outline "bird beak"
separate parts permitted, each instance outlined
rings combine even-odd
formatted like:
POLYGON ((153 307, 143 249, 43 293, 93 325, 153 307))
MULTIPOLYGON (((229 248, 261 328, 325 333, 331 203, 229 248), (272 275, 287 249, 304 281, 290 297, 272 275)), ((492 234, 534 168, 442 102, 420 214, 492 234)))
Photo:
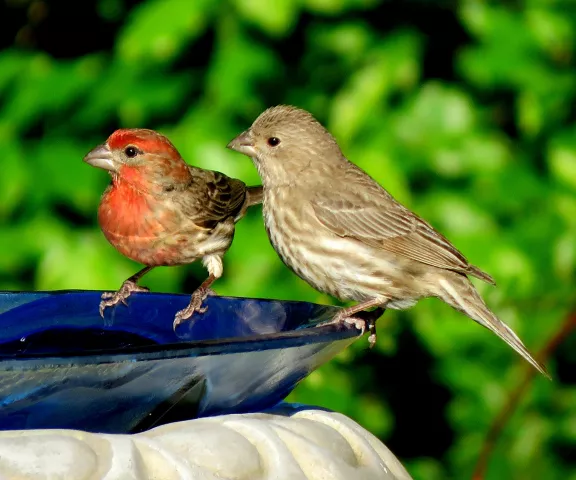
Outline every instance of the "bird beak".
POLYGON ((114 160, 112 153, 107 145, 103 144, 96 147, 92 150, 85 156, 83 160, 87 163, 95 167, 114 172, 118 172, 118 166, 114 160))
POLYGON ((230 149, 246 155, 253 158, 256 157, 256 152, 254 142, 252 138, 250 130, 247 130, 239 135, 230 142, 226 147, 230 149))

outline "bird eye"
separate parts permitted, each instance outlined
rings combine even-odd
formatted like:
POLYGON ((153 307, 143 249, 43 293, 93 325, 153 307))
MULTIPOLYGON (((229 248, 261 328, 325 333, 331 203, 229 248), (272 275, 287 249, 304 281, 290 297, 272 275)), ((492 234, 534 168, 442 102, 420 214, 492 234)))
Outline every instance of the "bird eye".
POLYGON ((280 144, 280 139, 276 137, 269 137, 267 141, 268 145, 272 146, 273 147, 278 146, 276 145, 280 144))
POLYGON ((131 146, 129 146, 125 148, 124 152, 127 157, 132 158, 136 156, 138 152, 138 151, 135 147, 131 146))

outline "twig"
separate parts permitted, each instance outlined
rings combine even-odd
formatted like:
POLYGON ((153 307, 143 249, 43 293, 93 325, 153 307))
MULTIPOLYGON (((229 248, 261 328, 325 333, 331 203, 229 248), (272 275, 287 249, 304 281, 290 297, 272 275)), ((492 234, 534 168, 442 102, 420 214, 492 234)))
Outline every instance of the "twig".
MULTIPOLYGON (((486 436, 477 462, 473 473, 472 480, 484 480, 490 457, 494 449, 502 431, 515 410, 517 405, 533 379, 537 373, 535 369, 529 367, 520 383, 510 394, 508 400, 500 412, 495 418, 486 436)), ((560 329, 557 331, 536 356, 539 361, 543 363, 570 334, 576 326, 576 312, 571 312, 567 316, 560 329)))

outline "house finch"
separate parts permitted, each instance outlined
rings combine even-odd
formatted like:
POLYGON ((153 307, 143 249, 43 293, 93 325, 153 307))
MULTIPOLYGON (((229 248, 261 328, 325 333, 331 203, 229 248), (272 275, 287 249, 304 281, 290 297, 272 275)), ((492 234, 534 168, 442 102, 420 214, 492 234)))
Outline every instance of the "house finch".
POLYGON ((139 279, 155 267, 189 264, 200 258, 210 275, 193 294, 189 306, 175 315, 174 327, 197 311, 204 312, 202 302, 210 292, 209 286, 223 274, 223 256, 232 243, 236 222, 244 215, 248 207, 262 202, 262 187, 247 187, 242 181, 230 178, 221 173, 197 168, 187 164, 169 140, 155 131, 144 129, 121 129, 114 132, 103 145, 97 146, 85 156, 84 161, 93 166, 109 171, 113 180, 102 196, 98 211, 98 220, 105 237, 123 255, 147 266, 125 281, 118 292, 103 294, 99 310, 103 318, 106 308, 125 301, 132 292, 149 291, 137 284, 139 279))
POLYGON ((538 370, 546 375, 545 370, 530 354, 516 334, 490 311, 467 276, 471 275, 494 285, 493 278, 472 264, 444 237, 429 224, 396 201, 392 196, 365 172, 345 158, 334 138, 309 112, 290 106, 277 106, 264 111, 248 129, 229 143, 227 147, 251 157, 262 179, 264 191, 263 210, 265 225, 272 245, 287 266, 316 289, 341 299, 359 301, 357 305, 344 309, 333 319, 333 323, 348 322, 365 328, 366 324, 353 317, 356 313, 375 306, 397 309, 409 308, 423 297, 437 297, 498 335, 538 370))

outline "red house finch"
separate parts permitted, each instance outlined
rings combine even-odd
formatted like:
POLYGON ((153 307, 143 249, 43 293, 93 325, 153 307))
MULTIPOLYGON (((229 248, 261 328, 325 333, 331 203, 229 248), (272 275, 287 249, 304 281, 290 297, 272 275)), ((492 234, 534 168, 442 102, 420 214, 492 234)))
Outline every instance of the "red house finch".
POLYGON ((123 255, 147 266, 124 282, 117 293, 103 293, 99 314, 104 315, 105 308, 125 301, 132 292, 148 291, 148 289, 137 285, 138 280, 155 267, 189 264, 201 258, 210 275, 193 294, 189 306, 175 315, 174 327, 197 311, 204 312, 202 302, 210 291, 209 286, 223 274, 222 258, 232 243, 236 222, 244 215, 248 207, 262 202, 262 187, 246 187, 242 181, 228 177, 221 173, 197 168, 187 164, 169 140, 155 131, 144 129, 121 129, 114 132, 104 144, 95 148, 85 156, 84 161, 93 166, 109 171, 113 180, 102 196, 98 211, 98 220, 105 237, 123 255))
POLYGON ((375 306, 397 309, 409 308, 423 297, 437 297, 498 335, 538 370, 546 375, 545 370, 530 354, 516 334, 490 311, 466 275, 471 275, 493 284, 493 278, 472 264, 444 237, 429 224, 396 201, 391 195, 367 174, 345 158, 334 138, 310 113, 290 106, 277 106, 264 111, 248 129, 229 143, 228 147, 251 157, 262 179, 264 189, 263 210, 265 225, 272 245, 287 266, 316 289, 341 299, 359 301, 357 305, 344 309, 335 317, 334 323, 345 322, 357 324, 356 313, 375 306))

